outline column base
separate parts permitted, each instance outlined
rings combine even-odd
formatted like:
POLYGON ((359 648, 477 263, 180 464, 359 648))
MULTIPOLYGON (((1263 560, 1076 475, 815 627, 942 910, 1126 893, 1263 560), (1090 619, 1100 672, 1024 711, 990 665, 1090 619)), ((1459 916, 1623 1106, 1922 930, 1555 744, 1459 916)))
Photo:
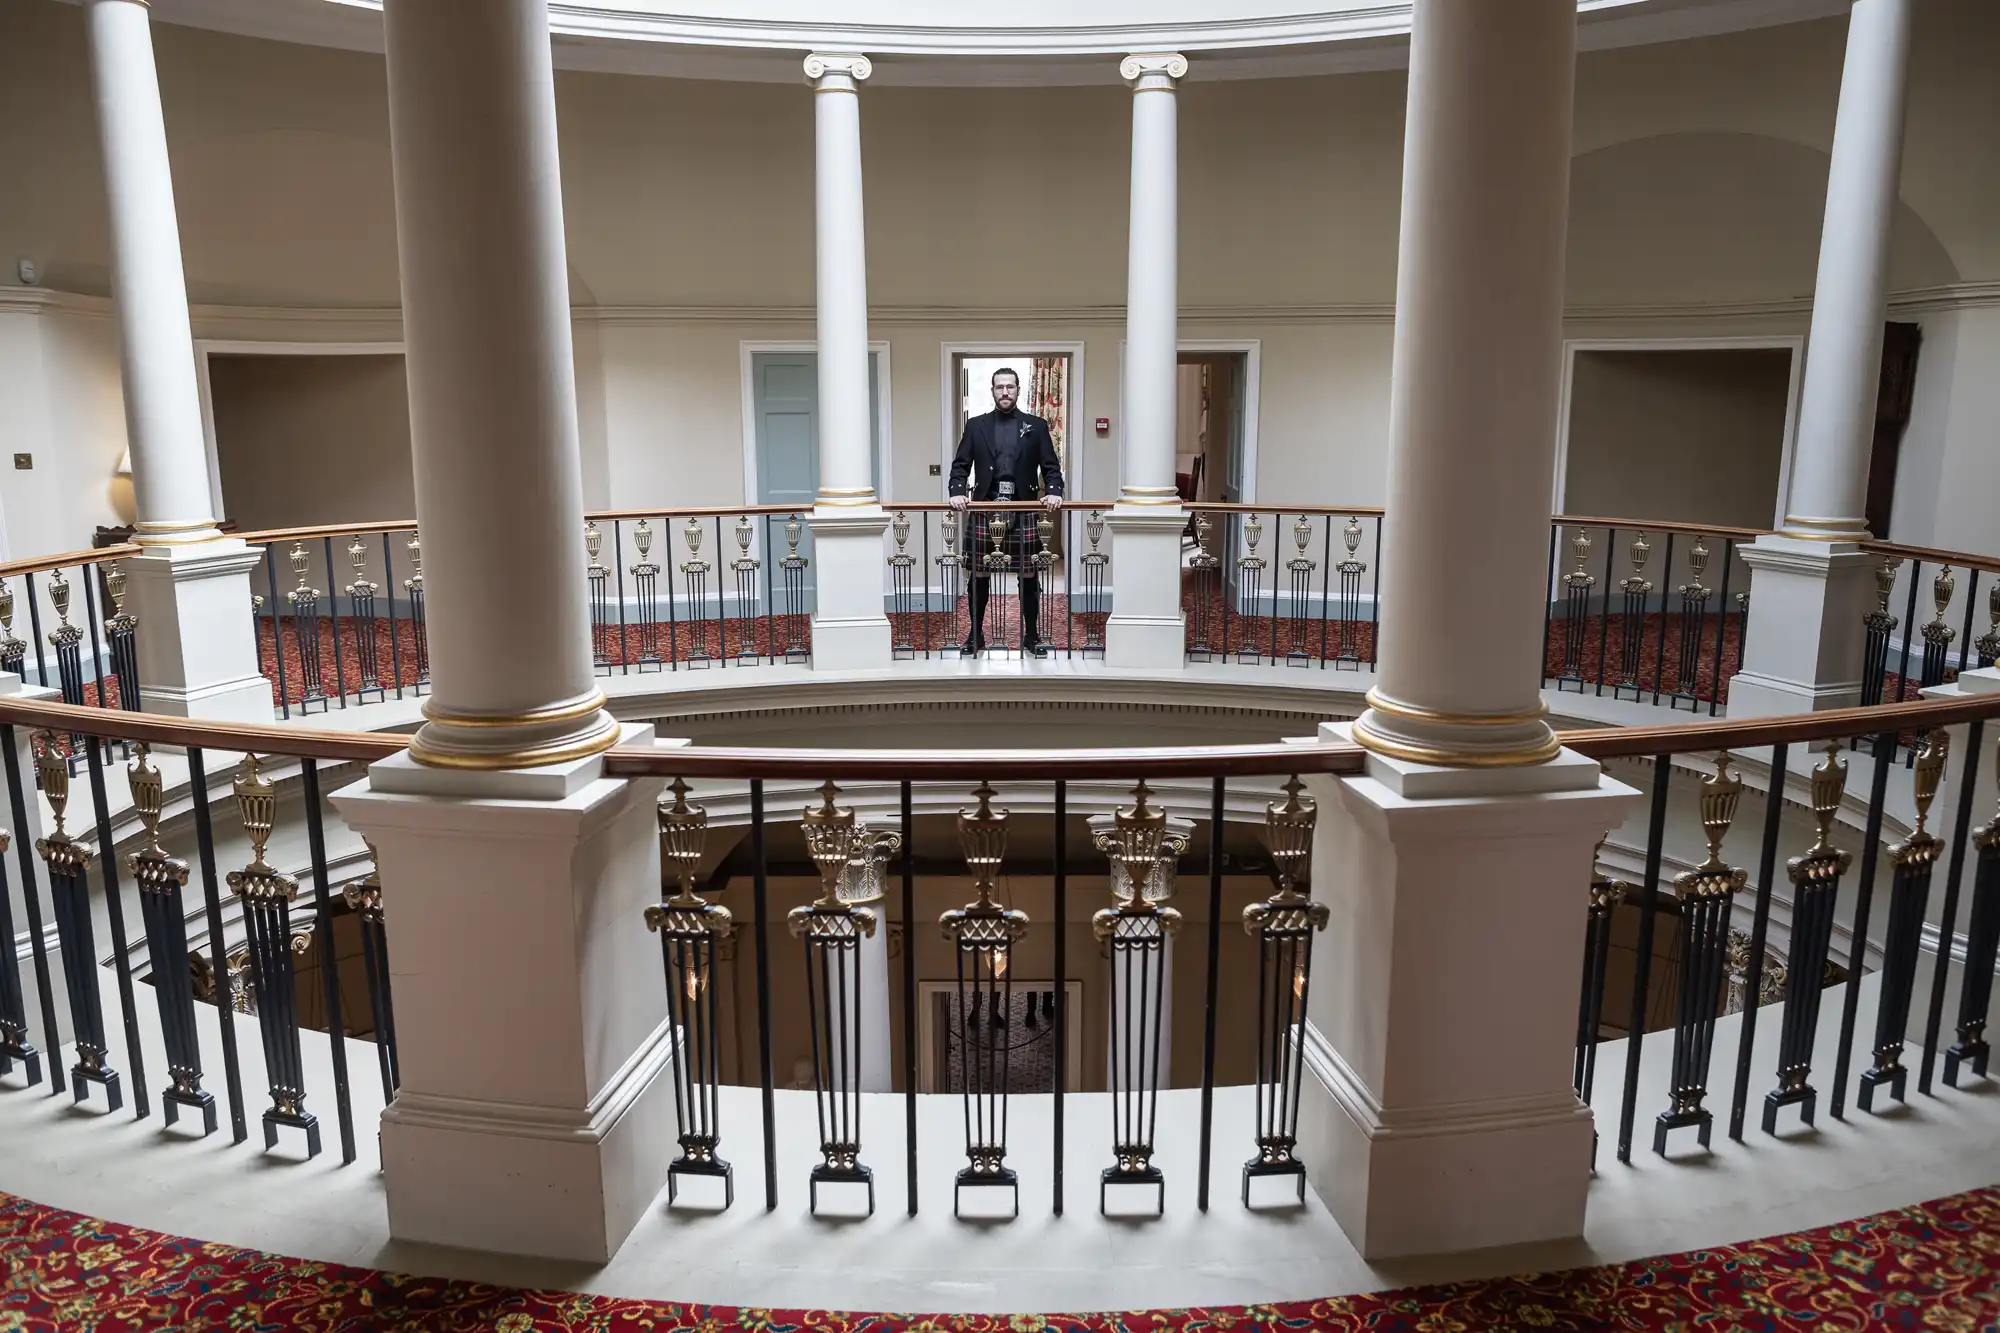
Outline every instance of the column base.
MULTIPOLYGON (((402 1084, 381 1125, 390 1233, 402 1240, 599 1263, 613 1255, 665 1183, 678 1129, 671 1090, 659 1080, 675 1053, 656 939, 644 927, 644 909, 661 898, 656 807, 661 781, 606 779, 596 757, 558 766, 559 772, 425 769, 401 756, 372 765, 368 778, 331 796, 342 816, 374 846, 397 942, 390 955, 402 1084)), ((626 727, 626 743, 646 743, 651 728, 626 727)))
POLYGON ((848 670, 887 667, 893 659, 891 629, 883 604, 884 559, 883 538, 890 520, 886 511, 878 509, 817 511, 808 519, 813 536, 816 608, 812 618, 812 663, 815 670, 848 670))
POLYGON ((1752 572, 1749 623, 1742 651, 1742 669, 1729 681, 1728 716, 1735 717, 1771 716, 1856 706, 1860 701, 1866 633, 1863 618, 1872 606, 1873 572, 1879 562, 1851 542, 1823 542, 1770 534, 1739 550, 1752 572))
POLYGON ((1565 751, 1549 764, 1499 769, 1448 769, 1371 755, 1368 776, 1308 781, 1319 805, 1312 878, 1333 919, 1315 945, 1310 1010, 1301 1038, 1309 1077, 1303 1084, 1299 1131, 1309 1176, 1360 1253, 1369 1260, 1565 1238, 1582 1232, 1590 1171, 1593 1118, 1570 1086, 1592 850, 1638 803, 1639 793, 1602 775, 1592 761, 1565 751))
POLYGON ((1170 506, 1115 506, 1105 517, 1112 535, 1113 607, 1106 621, 1105 665, 1120 668, 1179 670, 1186 660, 1185 621, 1181 597, 1181 538, 1187 523, 1187 513, 1177 504, 1170 506))
POLYGON ((136 640, 142 706, 148 711, 209 720, 269 723, 274 700, 270 684, 262 674, 256 626, 253 622, 250 574, 262 560, 261 552, 236 538, 225 538, 196 544, 149 547, 123 563, 129 580, 125 608, 137 618, 136 640))
POLYGON ((1387 1110, 1311 1023, 1301 1026, 1305 1078, 1301 1084, 1299 1151, 1316 1190, 1359 1252, 1368 1260, 1459 1251, 1581 1235, 1583 1230, 1594 1137, 1593 1112, 1566 1089, 1546 1097, 1496 1100, 1394 1112, 1387 1110))
POLYGON ((567 1107, 430 1095, 404 1087, 381 1116, 381 1156, 386 1179, 390 1233, 401 1240, 597 1264, 609 1259, 642 1217, 664 1183, 679 1133, 667 1070, 677 1051, 670 1024, 663 1021, 586 1107, 567 1107))

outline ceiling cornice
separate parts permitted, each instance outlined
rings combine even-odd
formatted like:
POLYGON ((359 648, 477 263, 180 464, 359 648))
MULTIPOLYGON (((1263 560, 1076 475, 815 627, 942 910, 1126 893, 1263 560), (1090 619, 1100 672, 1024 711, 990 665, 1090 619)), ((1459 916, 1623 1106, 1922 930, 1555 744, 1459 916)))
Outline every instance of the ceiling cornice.
MULTIPOLYGON (((815 48, 864 51, 877 61, 877 84, 916 86, 1116 86, 1115 56, 1142 49, 1191 52, 1193 80, 1279 78, 1396 68, 1406 63, 1412 0, 1351 0, 1308 7, 1281 0, 1214 0, 1208 8, 1235 8, 1230 17, 1202 17, 1198 3, 1165 4, 1147 0, 1103 0, 1092 8, 1098 22, 1077 21, 1072 5, 1030 0, 1015 8, 1022 21, 1004 26, 978 20, 988 11, 887 0, 792 3, 793 15, 775 14, 783 0, 766 0, 763 14, 745 14, 746 5, 722 0, 644 0, 591 4, 551 2, 556 64, 565 69, 735 81, 796 83, 798 54, 815 48)), ((1844 11, 1852 0, 1579 0, 1579 46, 1588 50, 1698 37, 1827 17, 1844 11)), ((380 0, 153 0, 154 15, 164 21, 265 38, 364 51, 381 51, 380 0)))

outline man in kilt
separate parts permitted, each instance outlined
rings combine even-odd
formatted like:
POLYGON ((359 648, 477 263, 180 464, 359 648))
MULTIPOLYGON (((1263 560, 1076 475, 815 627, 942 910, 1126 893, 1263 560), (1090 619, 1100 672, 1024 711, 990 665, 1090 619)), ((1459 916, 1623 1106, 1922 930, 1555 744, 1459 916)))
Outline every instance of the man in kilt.
MULTIPOLYGON (((1015 370, 1003 367, 995 372, 991 381, 995 411, 968 419, 955 454, 947 489, 952 507, 963 511, 971 501, 1038 501, 1049 510, 1059 509, 1064 487, 1061 469, 1047 421, 1017 408, 1021 380, 1015 370)), ((1003 544, 1010 568, 1019 580, 1023 654, 1046 658, 1049 650, 1038 634, 1039 580, 1031 557, 1038 548, 1033 511, 1004 511, 1008 524, 1003 544)), ((970 633, 960 650, 967 656, 984 649, 983 621, 991 576, 985 559, 993 550, 990 527, 995 511, 983 511, 971 516, 963 549, 971 563, 969 591, 970 633)))

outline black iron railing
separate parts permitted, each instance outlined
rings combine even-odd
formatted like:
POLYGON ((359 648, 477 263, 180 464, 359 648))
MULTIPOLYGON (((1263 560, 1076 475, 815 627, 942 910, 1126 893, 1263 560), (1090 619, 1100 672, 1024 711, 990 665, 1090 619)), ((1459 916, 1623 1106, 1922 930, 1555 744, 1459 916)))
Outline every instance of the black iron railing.
POLYGON ((1600 863, 1589 890, 1576 1071, 1578 1094, 1590 1096, 1601 1042, 1625 1038, 1615 1156, 1630 1161, 1651 1033, 1671 1032, 1671 1059, 1653 1133, 1654 1152, 1666 1154, 1672 1131, 1692 1127, 1705 1150, 1718 1109, 1710 1103, 1718 1020, 1740 1011, 1726 1111, 1729 1138, 1741 1141, 1751 1098, 1761 1008, 1782 1001, 1775 1079, 1762 1096, 1762 1128, 1775 1136, 1781 1111, 1792 1107, 1809 1126, 1824 1095, 1834 1117, 1844 1116, 1851 1093, 1860 1111, 1874 1111, 1879 1094, 1905 1101, 1913 1062, 1918 1093, 1929 1095, 1941 1051, 1949 1087, 1965 1068, 1985 1072, 1985 1016, 1992 992, 2000 899, 2000 817, 1974 828, 1974 795, 1982 766, 1996 762, 1990 734, 2000 699, 1974 697, 1745 722, 1569 733, 1567 743, 1608 762, 1636 762, 1652 796, 1643 846, 1622 849, 1644 866, 1629 882, 1618 882, 1600 863), (1675 876, 1665 870, 1670 791, 1693 785, 1708 855, 1675 876), (1974 861, 1965 961, 1953 991, 1952 963, 1967 859, 1974 861), (1922 932, 1943 866, 1937 951, 1924 992, 1922 932), (1901 733, 1922 734, 1896 803, 1904 822, 1889 813, 1901 733), (1782 819, 1788 799, 1811 810, 1811 829, 1786 832, 1782 819), (1750 840, 1738 817, 1761 785, 1761 822, 1750 840), (1838 1036, 1823 1031, 1822 1001, 1839 985, 1838 1036), (1933 808, 1950 765, 1958 772, 1952 808, 1933 808), (1772 948, 1773 906, 1782 894, 1786 939, 1772 948), (1870 1033, 1857 1044, 1864 990, 1874 999, 1870 1033), (1947 728, 1964 727, 1961 754, 1948 754, 1947 728), (1844 897, 1851 903, 1844 942, 1835 939, 1844 897), (1946 1012, 1955 1014, 1956 1041, 1946 1046, 1946 1012), (1887 926, 1871 937, 1871 920, 1886 909, 1887 926), (1754 867, 1737 853, 1747 841, 1756 847, 1754 867), (1788 835, 1798 852, 1779 864, 1788 835), (1908 824, 1892 841, 1884 831, 1900 821, 1908 824))

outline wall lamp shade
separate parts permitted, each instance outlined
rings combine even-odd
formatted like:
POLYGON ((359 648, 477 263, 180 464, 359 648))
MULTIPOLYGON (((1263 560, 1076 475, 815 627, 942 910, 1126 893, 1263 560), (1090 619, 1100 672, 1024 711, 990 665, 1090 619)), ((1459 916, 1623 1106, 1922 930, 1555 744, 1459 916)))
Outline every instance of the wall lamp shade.
POLYGON ((122 451, 114 468, 114 473, 109 485, 109 502, 121 525, 131 526, 136 520, 136 501, 133 485, 131 451, 129 447, 122 451))

